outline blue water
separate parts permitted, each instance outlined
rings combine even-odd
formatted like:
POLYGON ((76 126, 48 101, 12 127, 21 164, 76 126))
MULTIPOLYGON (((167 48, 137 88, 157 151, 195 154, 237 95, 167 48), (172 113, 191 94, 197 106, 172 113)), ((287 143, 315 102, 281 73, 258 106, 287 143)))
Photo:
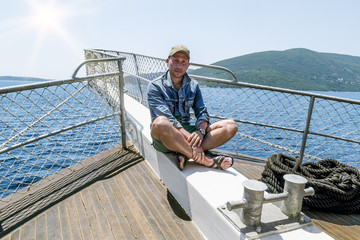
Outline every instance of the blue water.
MULTIPOLYGON (((224 150, 259 157, 266 159, 275 153, 281 153, 296 157, 300 151, 303 136, 301 132, 306 128, 306 122, 310 98, 305 96, 251 89, 203 88, 203 95, 210 115, 215 115, 225 118, 231 118, 239 121, 239 127, 238 134, 231 140, 231 144, 220 146, 224 150), (270 125, 278 128, 272 128, 247 124, 247 122, 254 122, 266 126, 270 125), (284 131, 280 128, 289 128, 295 131, 284 131)), ((360 141, 360 115, 360 105, 316 98, 310 126, 310 132, 329 135, 342 138, 360 141)), ((310 134, 307 140, 305 154, 322 159, 332 158, 359 168, 360 164, 359 157, 360 149, 358 144, 310 134)), ((313 92, 317 94, 345 98, 355 100, 360 100, 360 92, 313 92)), ((305 161, 311 160, 305 156, 305 161)))
MULTIPOLYGON (((0 199, 15 191, 52 174, 62 169, 119 144, 121 140, 118 121, 113 118, 103 120, 73 129, 44 139, 0 155, 0 199)), ((22 94, 10 93, 1 95, 0 110, 0 145, 6 142, 9 138, 17 135, 26 128, 26 124, 33 124, 35 118, 47 116, 41 121, 35 124, 12 142, 4 146, 5 149, 19 143, 56 131, 112 113, 110 109, 105 107, 107 103, 101 97, 85 88, 57 109, 53 108, 83 86, 79 83, 71 86, 66 86, 66 91, 58 91, 58 95, 53 95, 50 91, 56 91, 57 87, 51 87, 38 91, 39 95, 32 91, 32 102, 27 100, 22 94), (10 100, 16 96, 15 103, 10 100), (10 106, 9 112, 4 110, 10 106), (51 115, 46 116, 51 110, 51 115)), ((6 81, 0 80, 0 88, 21 84, 35 83, 27 81, 6 81)))
MULTIPOLYGON (((36 165, 23 167, 20 171, 32 173, 28 176, 17 175, 16 171, 9 173, 7 168, 0 167, 0 175, 16 181, 8 188, 8 180, 0 180, 0 198, 2 197, 1 188, 13 190, 26 186, 20 182, 26 183, 30 183, 41 179, 38 176, 44 177, 66 166, 73 164, 67 157, 81 160, 109 147, 106 142, 101 136, 107 135, 107 139, 112 138, 116 139, 114 145, 119 139, 118 130, 116 127, 103 132, 101 127, 97 129, 99 137, 96 141, 82 142, 76 152, 64 149, 61 145, 53 148, 49 145, 46 151, 42 148, 36 149, 35 145, 28 145, 35 154, 27 159, 22 159, 14 157, 6 159, 6 164, 13 167, 18 161, 21 166, 21 161, 30 161, 37 159, 36 165), (47 161, 49 156, 55 159, 55 163, 47 161), (45 156, 42 158, 38 159, 39 155, 45 156), (53 171, 46 171, 51 168, 53 171)), ((307 116, 307 104, 295 107, 304 109, 296 113, 298 116, 288 120, 280 114, 276 117, 266 113, 270 110, 261 101, 265 102, 269 101, 268 96, 261 95, 257 96, 251 92, 249 94, 241 104, 246 104, 246 101, 257 101, 260 103, 249 106, 250 109, 240 109, 238 105, 232 103, 224 103, 224 96, 235 101, 239 101, 242 96, 238 96, 232 89, 217 89, 215 96, 222 95, 219 100, 209 99, 212 107, 208 112, 219 112, 229 118, 241 119, 245 121, 263 121, 263 123, 272 123, 281 122, 289 127, 300 129, 304 129, 306 114, 307 116), (228 115, 229 112, 237 114, 233 116, 228 115)), ((266 135, 270 136, 268 141, 278 141, 279 145, 290 145, 293 149, 300 149, 297 142, 301 142, 301 135, 294 134, 285 137, 282 132, 278 130, 272 130, 268 132, 262 128, 256 129, 245 129, 239 129, 242 133, 251 135, 251 137, 260 137, 266 135), (288 143, 289 139, 296 139, 293 143, 288 143)), ((237 151, 241 153, 265 158, 269 157, 270 148, 261 152, 250 144, 247 143, 248 139, 242 139, 235 137, 233 146, 238 146, 238 150, 231 147, 224 147, 224 150, 237 151)), ((360 92, 314 92, 314 93, 357 100, 360 100, 360 92)), ((0 88, 19 85, 35 83, 31 81, 0 80, 0 88)), ((71 145, 74 143, 67 143, 68 139, 60 135, 51 137, 50 143, 45 140, 37 144, 54 144, 54 142, 71 145)), ((319 132, 325 131, 337 134, 338 129, 348 128, 347 126, 334 125, 327 129, 322 126, 313 126, 319 132)), ((26 139, 35 137, 47 131, 39 125, 34 127, 37 131, 27 131, 26 139)), ((339 151, 331 146, 321 146, 329 156, 339 155, 339 151)), ((340 119, 339 122, 355 121, 360 122, 360 118, 357 111, 347 117, 350 119, 340 119)), ((310 139, 308 141, 309 148, 315 152, 318 144, 318 139, 310 139)), ((349 133, 349 137, 359 140, 360 133, 350 129, 346 129, 349 133)), ((33 109, 33 111, 39 111, 38 115, 42 115, 50 110, 52 106, 47 105, 48 109, 33 109)), ((352 144, 346 144, 343 149, 349 148, 349 151, 342 152, 340 158, 352 151, 352 144)), ((293 108, 292 103, 298 99, 292 101, 291 97, 286 99, 286 108, 293 108)), ((274 97, 274 102, 270 105, 277 106, 281 100, 274 97)), ((335 107, 331 110, 337 113, 332 118, 337 118, 340 110, 335 107)), ((21 150, 14 150, 11 155, 16 156, 18 151, 19 157, 22 153, 21 150)), ((68 111, 64 108, 56 114, 59 118, 63 119, 61 111, 68 111)), ((78 111, 85 111, 79 108, 72 114, 83 116, 78 111)), ((63 126, 59 126, 53 121, 54 126, 49 126, 55 130, 63 126)), ((18 117, 22 120, 21 115, 25 114, 22 110, 17 112, 18 117)), ((84 136, 79 139, 72 139, 75 141, 84 141, 84 136)), ((86 129, 79 128, 78 131, 87 133, 86 129)), ((72 124, 62 120, 62 124, 68 125, 72 124)), ((316 119, 318 113, 315 112, 313 117, 316 119)), ((22 129, 27 126, 19 126, 18 129, 22 129)), ((9 132, 8 135, 11 136, 15 134, 9 132)), ((0 144, 5 140, 0 138, 0 144)), ((26 138, 16 140, 20 142, 26 138)), ((19 97, 17 101, 23 101, 19 97)), ((80 122, 86 119, 79 119, 80 122)), ((5 105, 5 101, 0 103, 5 105)), ((205 91, 213 91, 209 89, 205 91)))
POLYGON ((13 86, 23 85, 28 84, 32 84, 37 82, 32 81, 28 81, 16 80, 4 80, 0 79, 0 88, 3 88, 13 86))

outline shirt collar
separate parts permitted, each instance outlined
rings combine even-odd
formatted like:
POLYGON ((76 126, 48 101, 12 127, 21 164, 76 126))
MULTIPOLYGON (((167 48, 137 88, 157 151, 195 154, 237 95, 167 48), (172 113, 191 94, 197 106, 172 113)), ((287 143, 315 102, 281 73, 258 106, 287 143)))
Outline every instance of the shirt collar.
MULTIPOLYGON (((176 88, 173 82, 172 83, 171 77, 169 71, 167 71, 165 75, 164 84, 164 85, 168 87, 172 87, 173 86, 176 90, 176 88)), ((183 77, 183 80, 182 87, 185 86, 185 85, 190 83, 190 78, 186 72, 183 77)))

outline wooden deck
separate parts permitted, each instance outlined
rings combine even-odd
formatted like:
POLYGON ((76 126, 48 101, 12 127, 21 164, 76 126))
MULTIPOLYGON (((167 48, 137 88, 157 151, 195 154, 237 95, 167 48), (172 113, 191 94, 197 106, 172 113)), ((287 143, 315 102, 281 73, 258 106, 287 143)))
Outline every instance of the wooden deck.
POLYGON ((15 239, 75 239, 93 240, 104 239, 182 239, 204 239, 199 230, 173 198, 164 186, 156 177, 143 158, 130 160, 119 168, 99 178, 78 192, 71 194, 53 206, 38 214, 31 219, 26 221, 1 239, 15 239))
MULTIPOLYGON (((165 186, 159 181, 147 164, 142 158, 138 158, 128 160, 119 167, 89 183, 80 190, 67 195, 53 205, 46 208, 30 218, 25 220, 10 232, 2 236, 5 240, 16 239, 139 239, 205 239, 197 228, 167 190, 165 186)), ((335 239, 347 240, 360 239, 360 215, 343 215, 310 211, 303 212, 313 219, 315 225, 335 239)), ((250 179, 260 179, 264 164, 251 162, 237 159, 234 168, 250 179)))

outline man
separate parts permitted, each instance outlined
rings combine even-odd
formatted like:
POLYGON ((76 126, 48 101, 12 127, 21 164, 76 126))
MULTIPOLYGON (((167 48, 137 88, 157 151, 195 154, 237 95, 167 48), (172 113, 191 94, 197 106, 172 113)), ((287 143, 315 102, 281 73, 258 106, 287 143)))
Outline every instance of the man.
POLYGON ((222 145, 232 138, 236 133, 238 129, 236 123, 232 120, 223 120, 210 124, 209 121, 209 115, 203 101, 202 95, 198 84, 195 80, 191 79, 186 72, 190 64, 190 52, 184 45, 177 45, 172 48, 166 61, 169 69, 163 76, 151 82, 148 87, 147 96, 152 120, 151 129, 151 133, 153 140, 153 145, 156 150, 163 152, 177 152, 179 170, 183 170, 188 159, 193 159, 196 163, 204 165, 211 168, 226 169, 232 166, 233 160, 231 157, 219 156, 212 157, 204 154, 206 151, 222 145), (192 108, 197 119, 195 125, 190 125, 190 108, 192 108))

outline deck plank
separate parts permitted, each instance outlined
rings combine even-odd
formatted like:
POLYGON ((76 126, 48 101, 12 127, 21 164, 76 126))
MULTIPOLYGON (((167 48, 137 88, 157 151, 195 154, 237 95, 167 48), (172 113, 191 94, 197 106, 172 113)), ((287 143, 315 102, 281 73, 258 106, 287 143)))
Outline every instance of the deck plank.
POLYGON ((95 239, 103 239, 103 235, 101 227, 101 224, 97 215, 96 216, 96 211, 92 200, 95 193, 94 192, 92 188, 85 188, 81 193, 81 198, 83 202, 88 218, 90 225, 94 238, 95 239))
POLYGON ((10 236, 10 240, 19 240, 20 238, 20 229, 16 229, 18 230, 15 230, 13 234, 10 236))
POLYGON ((120 231, 121 228, 122 234, 123 232, 122 238, 127 239, 131 239, 135 237, 127 218, 124 212, 121 207, 118 203, 117 201, 118 201, 114 195, 113 191, 109 185, 108 181, 104 181, 103 184, 104 189, 109 199, 113 212, 112 214, 114 215, 118 223, 117 227, 120 231))
POLYGON ((61 239, 61 229, 59 219, 59 215, 58 206, 56 206, 48 210, 46 216, 46 220, 47 234, 48 239, 61 239))
POLYGON ((61 232, 62 239, 72 239, 71 234, 71 230, 69 222, 70 222, 68 215, 68 211, 67 210, 66 205, 63 201, 63 203, 59 204, 59 216, 60 220, 61 232))
POLYGON ((78 194, 74 196, 75 205, 76 209, 79 219, 79 226, 81 230, 82 234, 82 239, 94 239, 92 232, 92 230, 90 227, 90 221, 89 221, 87 213, 82 202, 80 194, 78 194))
POLYGON ((124 211, 124 214, 128 220, 133 231, 135 236, 134 237, 138 239, 149 239, 153 238, 156 239, 156 234, 155 236, 153 232, 149 226, 146 218, 139 207, 136 203, 135 199, 132 192, 128 188, 123 179, 123 173, 116 176, 116 182, 115 179, 110 179, 110 184, 114 191, 116 195, 117 201, 118 203, 124 211))
POLYGON ((153 182, 149 187, 149 190, 151 190, 151 193, 158 193, 153 195, 155 196, 150 196, 157 198, 157 201, 163 203, 162 205, 164 209, 162 211, 166 212, 169 214, 175 214, 175 212, 178 217, 171 218, 175 221, 168 223, 170 228, 174 231, 175 236, 179 239, 198 239, 202 238, 198 231, 191 231, 191 226, 193 226, 189 218, 181 207, 176 201, 170 193, 166 191, 166 187, 155 177, 151 174, 152 172, 148 165, 138 165, 139 169, 139 173, 142 177, 143 181, 153 182))
POLYGON ((110 200, 109 199, 108 195, 104 188, 103 184, 102 183, 100 184, 96 184, 96 190, 98 194, 99 200, 100 201, 103 208, 103 217, 106 218, 109 223, 109 229, 106 231, 111 231, 115 239, 121 239, 124 235, 124 233, 121 227, 113 227, 111 226, 116 226, 120 225, 120 224, 115 214, 115 211, 110 200))
MULTIPOLYGON (((169 239, 167 235, 161 229, 157 222, 158 219, 155 218, 149 209, 150 206, 151 208, 151 202, 143 199, 141 199, 145 197, 144 194, 137 192, 136 186, 132 185, 128 179, 124 179, 126 184, 129 186, 129 190, 134 194, 134 200, 136 203, 139 209, 146 218, 148 222, 147 223, 147 227, 149 227, 150 231, 153 232, 156 237, 156 239, 160 239, 164 240, 169 239)), ((157 218, 161 219, 161 216, 157 216, 157 218)), ((143 233, 146 234, 146 232, 143 233)))
MULTIPOLYGON (((153 229, 157 229, 159 231, 164 235, 166 239, 174 239, 174 234, 173 236, 170 227, 169 229, 168 223, 164 221, 166 211, 161 205, 157 206, 153 206, 157 204, 158 200, 154 195, 151 189, 152 183, 150 185, 148 181, 144 181, 144 175, 140 175, 137 171, 133 171, 131 177, 127 174, 128 180, 127 178, 128 184, 131 178, 136 179, 134 180, 130 186, 135 195, 136 193, 138 203, 142 207, 143 211, 147 213, 152 220, 152 224, 153 229), (144 188, 144 183, 148 187, 144 188)), ((173 221, 168 221, 171 222, 173 221)))
POLYGON ((69 223, 72 239, 82 239, 82 235, 80 225, 79 219, 76 207, 75 199, 73 196, 68 199, 68 200, 63 202, 62 204, 66 206, 67 213, 68 215, 69 223))
POLYGON ((96 217, 96 222, 99 224, 97 225, 99 228, 99 232, 102 237, 101 239, 114 239, 110 224, 108 220, 108 219, 104 213, 103 206, 98 195, 97 186, 100 184, 97 182, 86 192, 91 195, 90 196, 88 195, 90 201, 92 205, 91 206, 96 217))
POLYGON ((25 239, 25 238, 30 240, 31 239, 36 239, 35 225, 35 221, 31 221, 24 225, 25 226, 21 229, 19 239, 25 239))
POLYGON ((36 239, 47 239, 46 224, 46 216, 45 214, 41 214, 40 216, 35 219, 36 231, 36 239))
POLYGON ((178 237, 174 235, 173 231, 177 229, 177 226, 171 221, 166 221, 163 219, 168 219, 167 212, 161 205, 156 204, 160 201, 154 195, 153 189, 151 189, 151 183, 145 180, 144 175, 139 174, 137 166, 134 167, 136 171, 132 171, 133 177, 126 174, 127 178, 126 181, 129 186, 136 196, 136 200, 141 208, 143 212, 147 214, 148 219, 151 219, 150 225, 154 232, 156 232, 159 239, 174 239, 178 238, 180 239, 184 239, 184 235, 180 233, 178 237), (135 181, 131 181, 131 179, 135 179, 135 181), (146 186, 146 188, 143 187, 146 186))

